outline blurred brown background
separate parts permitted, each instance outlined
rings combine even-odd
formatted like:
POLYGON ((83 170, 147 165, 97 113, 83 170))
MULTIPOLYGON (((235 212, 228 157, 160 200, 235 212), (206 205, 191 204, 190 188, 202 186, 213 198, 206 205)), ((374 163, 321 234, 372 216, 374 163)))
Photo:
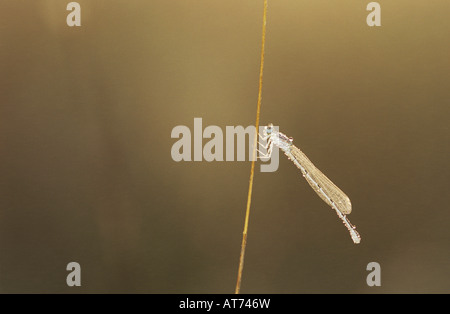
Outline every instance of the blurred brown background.
MULTIPOLYGON (((250 170, 250 162, 174 162, 171 157, 171 129, 180 124, 193 128, 193 117, 202 117, 204 126, 254 125, 257 95, 263 2, 258 0, 80 1, 82 27, 66 26, 66 0, 29 1, 1 0, 0 9, 0 293, 58 292, 219 293, 234 293, 250 170), (69 288, 66 284, 66 265, 74 260, 82 265, 82 288, 69 288)), ((382 28, 369 28, 366 23, 368 1, 310 1, 278 0, 269 2, 261 123, 279 125, 326 175, 351 197, 353 208, 350 218, 362 235, 361 245, 354 245, 335 213, 314 193, 291 162, 280 154, 280 169, 273 173, 256 173, 242 293, 448 293, 450 288, 450 219, 448 195, 449 178, 450 32, 450 1, 381 1, 382 28), (366 265, 373 261, 380 263, 382 287, 368 287, 366 265)))

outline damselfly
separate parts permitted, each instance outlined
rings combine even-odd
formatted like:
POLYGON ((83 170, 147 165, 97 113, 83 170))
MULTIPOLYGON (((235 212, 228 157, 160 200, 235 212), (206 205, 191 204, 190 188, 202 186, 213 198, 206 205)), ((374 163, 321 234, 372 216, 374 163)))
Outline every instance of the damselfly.
POLYGON ((285 154, 300 170, 303 176, 316 193, 330 206, 334 209, 339 217, 347 228, 354 243, 360 243, 361 238, 355 227, 351 224, 346 215, 351 213, 352 207, 350 200, 346 194, 341 190, 317 168, 314 165, 300 149, 293 144, 293 139, 278 131, 274 127, 272 123, 264 128, 262 139, 266 141, 266 145, 261 145, 267 150, 266 154, 259 152, 263 158, 270 158, 274 145, 281 149, 285 154))

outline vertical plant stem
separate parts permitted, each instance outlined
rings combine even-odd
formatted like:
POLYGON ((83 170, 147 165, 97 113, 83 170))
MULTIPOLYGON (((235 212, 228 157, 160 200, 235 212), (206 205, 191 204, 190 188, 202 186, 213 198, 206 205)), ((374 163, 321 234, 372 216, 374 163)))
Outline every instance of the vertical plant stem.
POLYGON ((252 192, 253 184, 254 172, 256 157, 257 137, 258 137, 260 113, 262 94, 263 71, 264 61, 265 37, 266 30, 267 0, 264 0, 263 22, 262 33, 261 55, 260 62, 259 87, 258 91, 257 110, 256 109, 255 136, 253 142, 253 156, 251 164, 251 170, 250 174, 248 194, 244 227, 241 248, 238 272, 237 281, 235 291, 236 295, 240 293, 241 284, 245 253, 247 241, 248 227, 252 192))

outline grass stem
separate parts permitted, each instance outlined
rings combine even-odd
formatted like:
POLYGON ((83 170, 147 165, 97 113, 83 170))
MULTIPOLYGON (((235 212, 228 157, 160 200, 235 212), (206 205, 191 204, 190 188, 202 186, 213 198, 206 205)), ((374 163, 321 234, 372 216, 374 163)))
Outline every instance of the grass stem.
POLYGON ((260 65, 259 84, 257 105, 256 116, 255 129, 256 127, 255 136, 253 142, 253 156, 251 164, 251 170, 250 174, 248 194, 244 227, 241 248, 237 280, 235 291, 236 295, 240 293, 242 276, 246 246, 247 242, 248 227, 250 211, 253 183, 256 155, 257 142, 259 127, 260 112, 262 95, 263 70, 264 64, 265 37, 266 29, 267 5, 268 5, 267 0, 264 0, 263 22, 262 33, 262 39, 261 52, 260 65))

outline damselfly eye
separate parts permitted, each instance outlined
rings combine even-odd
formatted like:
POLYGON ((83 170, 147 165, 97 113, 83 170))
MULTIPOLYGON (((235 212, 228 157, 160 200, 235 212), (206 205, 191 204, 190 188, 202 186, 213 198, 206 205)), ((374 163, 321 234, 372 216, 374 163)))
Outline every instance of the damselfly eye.
POLYGON ((291 145, 293 142, 293 138, 292 137, 288 137, 290 138, 288 139, 291 145))
POLYGON ((271 134, 272 133, 273 125, 272 123, 269 123, 268 126, 265 127, 267 134, 271 134))

